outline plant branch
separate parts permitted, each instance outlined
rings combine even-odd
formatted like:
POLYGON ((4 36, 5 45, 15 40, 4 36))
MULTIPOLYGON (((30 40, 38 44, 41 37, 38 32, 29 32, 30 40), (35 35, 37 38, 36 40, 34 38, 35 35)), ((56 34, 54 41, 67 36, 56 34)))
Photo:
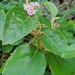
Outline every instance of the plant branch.
POLYGON ((28 4, 28 0, 26 0, 26 4, 28 4))

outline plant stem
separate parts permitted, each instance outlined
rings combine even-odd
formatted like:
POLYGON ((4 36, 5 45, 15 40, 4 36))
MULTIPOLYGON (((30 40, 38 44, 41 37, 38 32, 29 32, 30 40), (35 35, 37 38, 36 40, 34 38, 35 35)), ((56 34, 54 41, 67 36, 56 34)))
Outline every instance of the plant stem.
POLYGON ((26 4, 28 4, 28 0, 26 0, 26 4))

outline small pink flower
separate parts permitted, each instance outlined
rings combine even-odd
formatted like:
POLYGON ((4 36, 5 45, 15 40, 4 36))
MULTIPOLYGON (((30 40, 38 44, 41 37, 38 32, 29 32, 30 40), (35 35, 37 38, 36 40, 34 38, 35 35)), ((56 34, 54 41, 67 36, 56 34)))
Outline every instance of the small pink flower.
POLYGON ((32 6, 24 4, 25 5, 23 5, 25 10, 31 9, 32 7, 32 6))
POLYGON ((34 7, 34 2, 29 3, 32 4, 30 5, 34 7))
POLYGON ((37 2, 35 2, 34 5, 36 7, 40 7, 40 4, 37 2))
POLYGON ((28 15, 30 16, 36 14, 36 8, 40 7, 40 4, 37 2, 32 2, 28 4, 24 4, 23 7, 24 5, 24 10, 26 10, 28 15))
POLYGON ((27 14, 31 16, 31 15, 36 14, 36 10, 31 10, 33 11, 28 10, 27 13, 27 14))

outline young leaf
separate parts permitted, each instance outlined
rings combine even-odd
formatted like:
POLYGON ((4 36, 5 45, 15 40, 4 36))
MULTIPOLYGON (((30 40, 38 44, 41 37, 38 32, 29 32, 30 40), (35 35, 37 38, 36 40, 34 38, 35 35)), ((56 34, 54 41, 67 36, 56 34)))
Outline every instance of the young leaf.
POLYGON ((57 8, 54 3, 50 2, 45 2, 44 5, 48 10, 51 14, 52 16, 56 16, 58 12, 57 8))
POLYGON ((75 59, 71 58, 73 59, 67 58, 62 58, 58 56, 53 54, 54 53, 49 53, 48 56, 48 63, 53 74, 54 75, 74 75, 75 73, 75 59))
POLYGON ((25 44, 21 45, 18 47, 16 49, 11 55, 7 61, 5 67, 3 71, 3 74, 1 75, 43 75, 46 67, 46 61, 44 53, 40 50, 38 50, 33 46, 28 44, 25 44))
POLYGON ((3 33, 2 43, 3 45, 8 44, 12 44, 16 42, 21 39, 32 31, 38 21, 38 17, 36 15, 30 16, 28 16, 24 9, 17 7, 12 8, 8 13, 7 13, 4 24, 3 33))

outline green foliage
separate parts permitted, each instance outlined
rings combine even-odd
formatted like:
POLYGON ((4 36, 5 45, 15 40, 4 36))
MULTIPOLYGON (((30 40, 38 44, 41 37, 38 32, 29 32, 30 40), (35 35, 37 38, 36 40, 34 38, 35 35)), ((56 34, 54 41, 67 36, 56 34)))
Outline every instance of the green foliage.
POLYGON ((21 39, 32 31, 36 24, 38 20, 38 19, 37 15, 31 17, 27 15, 25 11, 22 9, 18 7, 15 7, 13 8, 7 13, 4 24, 3 32, 3 36, 2 41, 3 39, 2 43, 3 41, 3 45, 8 44, 12 44, 21 39), (16 10, 17 10, 17 11, 16 12, 16 10), (18 12, 19 12, 19 13, 18 14, 18 12), (7 22, 7 20, 8 20, 8 21, 7 22), (10 36, 10 37, 9 38, 9 36, 10 36), (15 38, 14 39, 14 37, 15 37, 15 38), (7 39, 8 39, 8 40, 7 41, 7 39))
POLYGON ((68 18, 70 15, 71 14, 75 14, 75 7, 74 5, 71 9, 62 11, 63 12, 59 12, 60 15, 64 15, 68 18))
POLYGON ((47 59, 51 70, 53 74, 54 75, 74 75, 75 73, 75 64, 74 66, 75 62, 75 58, 70 58, 72 59, 66 58, 62 58, 58 56, 53 54, 54 53, 49 53, 48 55, 48 59, 47 59))
MULTIPOLYGON (((54 3, 46 1, 47 0, 32 0, 30 1, 36 2, 36 1, 45 6, 50 13, 49 17, 47 17, 49 15, 45 15, 46 17, 44 17, 42 13, 42 9, 41 8, 37 8, 36 10, 36 14, 29 16, 25 10, 24 11, 23 6, 24 2, 21 0, 17 1, 14 0, 12 1, 5 0, 0 3, 0 41, 1 39, 0 44, 1 42, 0 47, 2 47, 0 50, 1 51, 4 53, 11 53, 9 57, 5 63, 0 69, 0 73, 3 75, 74 75, 75 73, 75 21, 71 20, 67 20, 66 15, 65 17, 67 11, 65 12, 59 13, 57 9, 57 8, 54 3), (58 14, 59 19, 57 19, 56 15, 58 14), (8 6, 5 8, 6 4, 8 6), (12 50, 12 54, 11 52, 12 50), (60 15, 62 16, 59 16, 60 15)), ((75 11, 74 12, 75 7, 74 7, 70 9, 71 13, 74 13, 75 11)))
POLYGON ((13 48, 13 46, 11 45, 6 45, 2 46, 2 51, 5 53, 9 53, 13 48))
POLYGON ((51 28, 51 26, 50 22, 46 17, 40 16, 39 19, 40 23, 45 25, 47 28, 51 28))
POLYGON ((52 16, 56 16, 58 12, 58 11, 55 5, 53 4, 55 3, 49 2, 45 2, 44 4, 45 6, 51 14, 52 16))
POLYGON ((46 72, 45 71, 44 75, 52 75, 52 73, 46 72))
POLYGON ((8 11, 15 6, 18 6, 23 7, 23 5, 25 1, 23 0, 2 0, 2 2, 0 2, 0 10, 2 7, 5 11, 6 13, 8 11))
POLYGON ((66 39, 62 36, 64 35, 60 35, 62 34, 56 31, 57 30, 47 29, 42 30, 44 31, 44 33, 40 35, 40 38, 42 42, 44 47, 45 47, 45 49, 54 53, 61 56, 63 55, 63 51, 65 51, 67 46, 67 44, 66 39))
POLYGON ((39 75, 37 74, 42 75, 43 75, 44 71, 46 67, 46 61, 44 53, 33 46, 28 44, 24 44, 22 45, 21 45, 18 47, 16 49, 13 53, 8 60, 6 65, 3 71, 3 75, 14 75, 12 74, 17 75, 22 75, 20 74, 25 75, 39 75))
POLYGON ((0 40, 2 40, 2 33, 3 25, 5 14, 4 10, 2 8, 0 11, 0 40))

